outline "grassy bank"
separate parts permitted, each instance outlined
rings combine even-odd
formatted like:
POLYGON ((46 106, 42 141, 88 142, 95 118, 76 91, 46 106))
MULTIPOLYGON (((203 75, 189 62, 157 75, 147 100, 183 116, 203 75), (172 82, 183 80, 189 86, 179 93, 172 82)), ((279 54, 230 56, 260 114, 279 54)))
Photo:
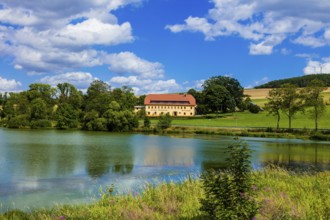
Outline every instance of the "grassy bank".
MULTIPOLYGON (((113 196, 108 193, 104 194, 100 200, 91 205, 57 206, 52 209, 31 211, 30 213, 19 212, 21 211, 11 212, 1 215, 0 219, 109 219, 205 219, 205 217, 199 209, 201 205, 199 201, 204 196, 201 181, 188 179, 181 184, 167 183, 161 184, 156 187, 147 186, 144 193, 121 196, 113 196)), ((253 173, 258 184, 253 187, 257 194, 257 198, 260 205, 260 209, 256 217, 258 219, 328 219, 330 215, 330 172, 321 172, 317 173, 307 172, 291 172, 277 168, 272 168, 253 173)))

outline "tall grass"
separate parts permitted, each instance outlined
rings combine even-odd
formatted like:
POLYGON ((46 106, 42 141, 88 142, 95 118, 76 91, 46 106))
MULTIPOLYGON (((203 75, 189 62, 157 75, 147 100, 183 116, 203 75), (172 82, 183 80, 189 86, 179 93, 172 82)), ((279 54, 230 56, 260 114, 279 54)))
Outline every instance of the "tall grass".
MULTIPOLYGON (((181 183, 162 183, 157 186, 147 185, 145 189, 142 193, 132 193, 128 195, 112 195, 109 193, 103 193, 102 198, 93 204, 87 205, 57 206, 51 209, 37 210, 26 213, 19 211, 13 211, 0 215, 0 219, 206 219, 200 209, 201 206, 200 201, 204 196, 204 192, 200 180, 188 179, 181 183)), ((330 215, 330 171, 318 172, 297 172, 289 171, 278 168, 266 168, 263 170, 254 172, 255 178, 257 182, 253 188, 256 192, 260 208, 256 218, 259 219, 329 219, 330 215)))
POLYGON ((330 219, 330 172, 311 173, 307 172, 300 173, 292 172, 277 168, 273 169, 266 169, 257 173, 256 174, 259 180, 259 186, 258 198, 262 205, 262 207, 258 215, 260 219, 330 219))

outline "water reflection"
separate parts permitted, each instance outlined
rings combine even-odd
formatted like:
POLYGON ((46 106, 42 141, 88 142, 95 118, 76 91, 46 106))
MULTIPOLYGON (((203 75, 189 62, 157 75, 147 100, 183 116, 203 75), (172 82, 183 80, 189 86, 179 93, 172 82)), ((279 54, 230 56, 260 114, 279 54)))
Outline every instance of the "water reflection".
MULTIPOLYGON (((165 136, 130 134, 119 134, 96 132, 41 130, 9 130, 0 128, 0 209, 5 210, 12 207, 14 202, 16 208, 51 205, 55 202, 60 203, 86 202, 99 193, 99 186, 106 187, 114 183, 117 190, 121 192, 136 190, 147 182, 180 181, 189 174, 193 173, 198 174, 204 170, 211 168, 224 168, 226 155, 225 148, 233 141, 233 137, 191 135, 181 136, 165 136)), ((300 140, 249 138, 243 138, 253 150, 252 163, 263 166, 271 163, 287 167, 308 166, 312 165, 322 169, 330 169, 330 142, 315 142, 300 140)))
POLYGON ((330 170, 330 154, 329 143, 323 142, 312 142, 308 141, 302 142, 298 141, 297 143, 293 142, 287 143, 275 142, 267 143, 266 146, 267 151, 263 152, 261 156, 260 161, 264 166, 270 165, 270 164, 279 166, 285 168, 308 168, 312 167, 316 169, 323 170, 330 170))

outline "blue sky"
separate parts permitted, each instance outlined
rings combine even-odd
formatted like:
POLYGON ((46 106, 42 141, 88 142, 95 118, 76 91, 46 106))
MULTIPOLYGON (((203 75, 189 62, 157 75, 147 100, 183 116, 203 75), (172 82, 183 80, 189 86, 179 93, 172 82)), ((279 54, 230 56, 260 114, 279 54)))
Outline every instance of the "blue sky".
POLYGON ((289 1, 285 0, 113 0, 44 0, 24 1, 0 0, 0 92, 27 90, 29 84, 37 82, 50 84, 54 86, 62 82, 70 82, 85 92, 92 80, 99 79, 105 81, 113 87, 129 86, 133 88, 136 94, 178 92, 186 91, 190 88, 200 89, 203 81, 213 76, 224 75, 238 79, 243 87, 249 88, 272 80, 318 73, 330 73, 330 2, 326 0, 289 1))

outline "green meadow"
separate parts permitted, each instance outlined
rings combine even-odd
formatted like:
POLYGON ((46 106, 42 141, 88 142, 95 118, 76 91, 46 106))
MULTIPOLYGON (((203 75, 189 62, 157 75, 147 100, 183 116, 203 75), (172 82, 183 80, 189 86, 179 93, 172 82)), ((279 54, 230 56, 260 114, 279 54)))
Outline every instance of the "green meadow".
MULTIPOLYGON (((239 112, 224 114, 220 114, 216 116, 215 114, 210 115, 210 117, 198 116, 191 118, 172 118, 172 125, 175 126, 204 127, 207 128, 211 127, 252 128, 275 128, 277 118, 271 115, 269 115, 267 111, 262 111, 256 114, 251 113, 248 111, 243 112, 239 112)), ((305 112, 298 112, 295 116, 292 121, 292 127, 300 129, 314 129, 315 123, 307 109, 306 108, 305 112)), ((325 103, 327 104, 326 109, 324 113, 321 117, 319 121, 319 129, 330 129, 330 92, 323 92, 325 103)), ((267 98, 257 98, 251 97, 253 102, 263 108, 266 102, 267 104, 267 98)), ((280 123, 280 128, 288 128, 288 119, 286 115, 282 113, 280 123)), ((158 120, 157 118, 151 119, 151 124, 156 124, 158 120)))
MULTIPOLYGON (((277 118, 273 116, 268 114, 266 111, 262 111, 256 114, 251 113, 248 111, 243 112, 238 112, 226 114, 219 114, 218 117, 214 116, 209 118, 204 117, 184 118, 172 118, 172 126, 181 126, 204 127, 212 127, 253 128, 260 128, 258 127, 267 128, 275 128, 277 118)), ((315 125, 313 119, 311 118, 307 109, 305 113, 300 112, 296 114, 292 122, 292 127, 302 129, 306 128, 309 129, 313 129, 315 125)), ((324 114, 319 121, 319 129, 330 129, 330 105, 328 105, 324 114)), ((282 114, 280 122, 280 128, 288 128, 288 119, 286 115, 282 114)), ((152 124, 156 124, 158 120, 156 118, 151 120, 152 124)), ((257 100, 261 103, 263 100, 257 100)))

